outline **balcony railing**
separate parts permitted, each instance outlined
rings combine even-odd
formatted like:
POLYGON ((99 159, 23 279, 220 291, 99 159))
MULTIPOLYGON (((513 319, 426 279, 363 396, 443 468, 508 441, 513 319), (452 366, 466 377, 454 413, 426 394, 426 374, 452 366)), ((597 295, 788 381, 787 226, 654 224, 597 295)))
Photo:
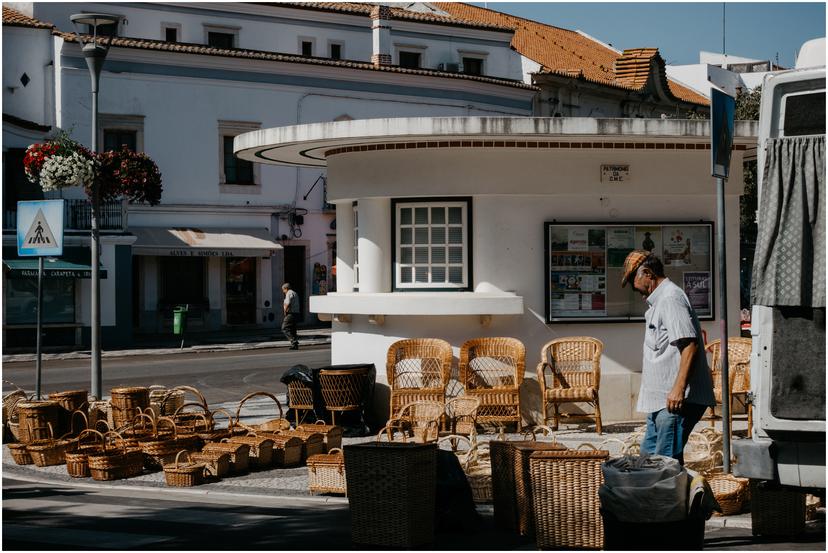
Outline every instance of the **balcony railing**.
MULTIPOLYGON (((88 200, 74 199, 64 199, 64 226, 66 230, 91 230, 91 204, 88 200)), ((124 230, 126 220, 125 213, 125 203, 121 200, 111 200, 100 203, 98 227, 102 230, 111 230, 120 231, 124 230)), ((15 229, 17 224, 16 204, 11 210, 3 209, 3 230, 15 229)))

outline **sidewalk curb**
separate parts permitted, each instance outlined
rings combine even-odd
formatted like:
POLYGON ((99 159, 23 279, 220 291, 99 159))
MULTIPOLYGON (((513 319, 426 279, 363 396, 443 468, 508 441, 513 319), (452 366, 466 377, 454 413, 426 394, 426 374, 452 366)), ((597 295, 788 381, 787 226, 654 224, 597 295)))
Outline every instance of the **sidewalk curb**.
POLYGON ((156 499, 175 500, 181 500, 185 497, 206 497, 218 499, 231 499, 249 502, 251 498, 266 502, 271 501, 280 503, 289 502, 307 502, 312 504, 343 505, 348 505, 348 498, 324 496, 304 496, 261 493, 237 493, 194 488, 177 488, 173 487, 116 485, 104 483, 81 481, 68 482, 27 474, 25 470, 21 471, 15 470, 9 471, 4 465, 3 473, 12 479, 33 483, 57 486, 64 486, 94 490, 152 493, 160 490, 164 492, 156 495, 156 499))

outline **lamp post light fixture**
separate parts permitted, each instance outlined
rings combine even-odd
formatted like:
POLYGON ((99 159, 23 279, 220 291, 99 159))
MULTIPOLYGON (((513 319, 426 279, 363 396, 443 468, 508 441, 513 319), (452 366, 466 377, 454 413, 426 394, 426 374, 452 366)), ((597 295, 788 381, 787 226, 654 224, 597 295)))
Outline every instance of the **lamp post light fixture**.
MULTIPOLYGON (((117 33, 117 28, 122 16, 98 13, 71 14, 70 20, 75 27, 75 33, 90 72, 92 100, 92 135, 91 148, 93 152, 98 152, 98 95, 100 75, 113 38, 117 33)), ((100 196, 97 184, 92 184, 90 197, 91 209, 91 245, 91 338, 91 395, 99 401, 102 397, 100 295, 100 241, 99 226, 100 196)))

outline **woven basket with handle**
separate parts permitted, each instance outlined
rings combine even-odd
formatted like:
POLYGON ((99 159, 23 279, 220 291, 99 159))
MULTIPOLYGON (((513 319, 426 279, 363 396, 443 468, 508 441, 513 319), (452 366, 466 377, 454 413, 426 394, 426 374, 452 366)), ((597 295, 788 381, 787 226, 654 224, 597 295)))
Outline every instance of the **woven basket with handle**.
POLYGON ((705 472, 705 477, 713 493, 714 497, 722 509, 721 513, 715 513, 720 516, 730 516, 741 512, 748 493, 749 480, 745 478, 741 478, 725 473, 721 470, 713 470, 705 472))
POLYGON ((333 448, 329 452, 310 456, 307 460, 308 472, 308 484, 310 492, 340 494, 347 494, 347 489, 345 471, 345 465, 343 451, 339 448, 333 448))
POLYGON ((249 464, 251 468, 257 469, 269 467, 272 463, 273 457, 273 438, 258 435, 254 432, 250 432, 247 436, 234 436, 228 439, 230 443, 245 444, 250 446, 249 457, 249 464))
POLYGON ((104 435, 93 429, 83 429, 78 436, 77 449, 72 452, 66 452, 65 457, 67 469, 67 473, 74 478, 81 478, 90 476, 88 457, 90 453, 98 453, 104 450, 104 435), (92 441, 83 441, 88 434, 92 436, 92 441), (101 440, 98 443, 97 439, 101 440))
POLYGON ((51 427, 53 429, 57 428, 58 422, 58 410, 59 406, 56 401, 42 401, 33 400, 31 401, 21 401, 16 404, 19 423, 19 429, 18 440, 22 443, 28 444, 37 440, 44 440, 52 438, 47 430, 51 427))
POLYGON ((128 441, 123 439, 116 431, 110 431, 104 434, 104 449, 99 452, 92 452, 88 454, 88 464, 92 480, 109 481, 137 476, 143 473, 144 457, 140 450, 130 449, 127 445, 128 441))
POLYGON ((301 426, 294 430, 283 431, 282 434, 297 437, 302 441, 302 459, 305 460, 311 456, 321 454, 325 452, 325 446, 323 434, 317 431, 314 424, 306 427, 301 426))
POLYGON ((492 493, 492 467, 488 456, 489 444, 475 441, 472 445, 470 452, 463 467, 472 492, 473 500, 477 503, 491 503, 493 498, 492 493))
POLYGON ((142 413, 144 409, 149 408, 149 390, 145 387, 139 387, 120 387, 112 388, 110 392, 110 401, 112 412, 112 419, 113 427, 118 430, 132 422, 138 414, 142 413))
POLYGON ((29 465, 34 463, 33 459, 27 448, 26 444, 18 443, 9 443, 7 446, 15 463, 19 465, 29 465))
POLYGON ((319 420, 313 425, 305 426, 305 428, 322 434, 324 439, 326 451, 336 448, 342 448, 342 442, 343 428, 337 425, 327 425, 324 420, 319 420))
POLYGON ((65 454, 71 443, 69 440, 54 438, 53 430, 51 423, 47 423, 47 427, 49 438, 41 440, 36 440, 27 444, 27 449, 31 456, 36 466, 41 467, 59 465, 65 463, 65 454))
POLYGON ((15 384, 6 380, 1 381, 12 386, 16 389, 3 396, 2 418, 2 422, 5 428, 8 428, 14 440, 19 440, 19 432, 18 403, 28 401, 28 397, 25 392, 15 384))
POLYGON ((251 425, 251 428, 256 431, 264 431, 271 432, 289 429, 290 425, 289 421, 284 418, 282 406, 276 396, 266 391, 257 391, 246 395, 240 402, 237 408, 236 417, 237 423, 240 423, 242 406, 249 400, 255 397, 261 396, 269 398, 275 402, 277 409, 278 417, 257 425, 251 425))
POLYGON ((205 475, 216 478, 222 478, 230 474, 230 454, 217 451, 210 451, 204 452, 191 453, 190 458, 195 462, 205 464, 205 475))
POLYGON ((166 464, 163 468, 167 485, 171 487, 190 487, 200 485, 204 483, 205 469, 205 464, 191 461, 189 453, 185 450, 182 450, 177 453, 173 463, 166 464), (182 454, 186 455, 186 462, 179 462, 182 454))
POLYGON ((243 443, 231 443, 227 437, 220 442, 205 444, 202 453, 227 453, 230 457, 230 474, 241 474, 246 473, 249 469, 249 459, 250 445, 243 443))
POLYGON ((88 394, 87 390, 73 390, 69 391, 56 392, 48 394, 49 399, 58 402, 58 426, 55 430, 59 436, 69 432, 71 436, 75 436, 79 433, 81 429, 76 430, 72 428, 72 420, 74 412, 79 411, 85 414, 88 409, 88 394))
POLYGON ((532 503, 532 493, 529 463, 530 455, 537 451, 560 451, 567 448, 555 440, 552 430, 545 426, 537 426, 531 431, 523 434, 524 439, 511 441, 500 439, 489 441, 492 462, 494 518, 497 525, 510 530, 515 530, 521 535, 531 535, 534 531, 534 517, 532 503), (553 436, 551 442, 535 440, 538 432, 553 436))

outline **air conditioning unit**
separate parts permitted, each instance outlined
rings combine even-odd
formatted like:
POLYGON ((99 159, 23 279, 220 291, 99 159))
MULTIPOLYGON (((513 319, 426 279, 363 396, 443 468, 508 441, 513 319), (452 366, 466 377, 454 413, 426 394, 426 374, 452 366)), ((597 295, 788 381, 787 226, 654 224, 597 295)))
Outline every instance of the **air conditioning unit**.
POLYGON ((439 63, 437 66, 437 70, 441 71, 450 72, 459 72, 459 63, 439 63))

